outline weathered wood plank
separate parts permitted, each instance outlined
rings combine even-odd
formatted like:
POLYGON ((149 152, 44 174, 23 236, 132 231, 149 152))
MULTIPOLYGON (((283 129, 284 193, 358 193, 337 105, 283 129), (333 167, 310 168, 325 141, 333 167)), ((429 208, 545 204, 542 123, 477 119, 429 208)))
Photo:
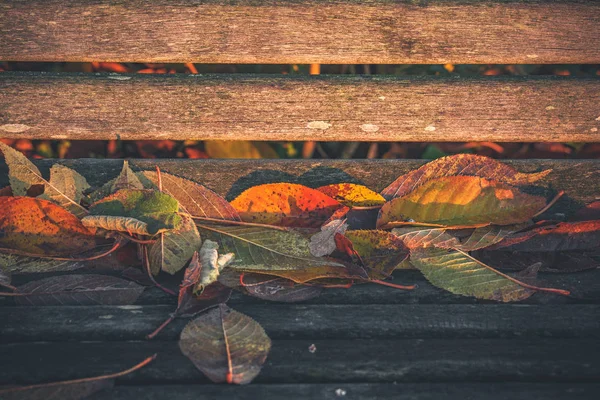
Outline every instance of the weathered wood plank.
POLYGON ((99 139, 205 139, 266 140, 457 141, 494 141, 589 142, 600 141, 600 112, 597 107, 600 102, 600 80, 591 78, 535 77, 468 78, 394 77, 307 77, 208 75, 149 76, 141 75, 27 73, 1 73, 0 78, 0 134, 6 138, 99 139))
POLYGON ((393 0, 235 0, 125 1, 91 0, 1 0, 0 5, 0 59, 27 61, 100 61, 234 63, 356 63, 364 64, 429 63, 600 63, 600 34, 597 28, 600 18, 600 4, 595 1, 569 0, 552 1, 534 0, 449 0, 427 1, 393 0))
MULTIPOLYGON (((272 339, 326 339, 417 338, 476 338, 533 337, 572 338, 593 337, 600 338, 600 305, 555 305, 549 306, 507 305, 340 305, 238 304, 230 306, 260 322, 272 339)), ((105 306, 83 307, 72 306, 50 307, 0 307, 0 341, 4 342, 81 340, 115 341, 130 340, 141 340, 163 322, 173 310, 174 306, 160 305, 156 306, 105 306)), ((158 336, 157 340, 176 340, 189 318, 182 318, 173 322, 158 336)))
MULTIPOLYGON (((536 337, 517 339, 467 339, 339 340, 274 340, 270 354, 261 373, 256 379, 255 383, 311 383, 426 382, 556 382, 582 382, 597 383, 600 379, 600 357, 597 339, 549 339, 536 337), (313 354, 308 349, 312 343, 317 347, 313 354)), ((0 345, 0 384, 21 384, 78 378, 103 374, 120 370, 126 365, 132 365, 154 353, 158 353, 157 359, 145 368, 119 379, 119 382, 130 384, 172 384, 207 383, 207 379, 181 353, 175 341, 143 342, 31 343, 0 345)))
POLYGON ((250 400, 263 399, 267 400, 276 399, 301 400, 310 399, 338 400, 342 398, 368 400, 436 400, 441 398, 449 400, 464 400, 465 398, 495 400, 529 400, 533 399, 556 400, 596 400, 600 395, 600 384, 588 383, 566 384, 544 383, 491 383, 486 383, 370 383, 322 384, 254 384, 242 387, 229 385, 174 385, 118 386, 111 390, 102 392, 90 398, 90 400, 127 400, 139 398, 147 400, 156 400, 170 398, 181 400, 206 400, 223 399, 250 400), (336 395, 337 389, 342 389, 347 397, 336 395))
MULTIPOLYGON (((163 171, 193 180, 202 184, 231 200, 247 188, 259 184, 277 182, 292 182, 314 187, 340 182, 361 183, 376 191, 380 191, 401 175, 420 166, 426 162, 422 160, 139 160, 130 160, 130 164, 134 169, 154 170, 157 165, 163 171)), ((563 190, 567 193, 550 211, 547 217, 560 220, 583 203, 591 202, 599 199, 600 169, 600 160, 502 160, 523 172, 532 172, 547 169, 554 170, 538 185, 550 187, 554 191, 563 190)), ((88 179, 91 185, 99 186, 117 176, 122 167, 122 160, 79 159, 75 160, 38 160, 34 162, 46 172, 51 164, 58 162, 74 168, 88 179)), ((0 186, 8 185, 7 169, 5 163, 0 163, 0 186)))

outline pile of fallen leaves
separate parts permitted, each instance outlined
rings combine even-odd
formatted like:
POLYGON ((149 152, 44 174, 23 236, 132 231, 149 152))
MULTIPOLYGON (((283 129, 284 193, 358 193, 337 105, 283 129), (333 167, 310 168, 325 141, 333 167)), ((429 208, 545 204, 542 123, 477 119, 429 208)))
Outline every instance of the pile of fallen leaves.
POLYGON ((522 173, 500 162, 480 156, 458 155, 439 159, 397 178, 380 193, 358 184, 342 183, 313 188, 291 183, 274 183, 252 186, 230 202, 199 183, 159 171, 133 171, 126 161, 119 176, 98 188, 91 188, 85 177, 64 165, 54 164, 46 180, 34 164, 18 152, 0 143, 9 171, 10 186, 0 190, 0 285, 6 289, 1 295, 13 297, 20 305, 104 304, 113 305, 133 304, 147 286, 155 286, 179 298, 176 309, 156 331, 148 334, 150 340, 175 318, 194 317, 181 332, 180 349, 211 381, 244 384, 256 377, 270 350, 271 342, 259 323, 225 305, 233 290, 272 301, 294 302, 316 297, 324 290, 371 282, 404 290, 419 290, 413 286, 389 282, 394 270, 418 269, 430 283, 454 294, 504 302, 521 301, 540 291, 569 296, 566 289, 541 287, 535 283, 537 271, 571 272, 599 266, 600 221, 597 215, 598 203, 589 205, 573 222, 533 221, 553 205, 563 192, 549 196, 549 189, 534 185, 552 172, 522 173), (97 274, 56 275, 15 287, 11 285, 11 274, 74 271, 94 263, 117 262, 141 266, 137 270, 127 269, 121 277, 97 274), (168 285, 170 275, 180 276, 180 286, 168 285))

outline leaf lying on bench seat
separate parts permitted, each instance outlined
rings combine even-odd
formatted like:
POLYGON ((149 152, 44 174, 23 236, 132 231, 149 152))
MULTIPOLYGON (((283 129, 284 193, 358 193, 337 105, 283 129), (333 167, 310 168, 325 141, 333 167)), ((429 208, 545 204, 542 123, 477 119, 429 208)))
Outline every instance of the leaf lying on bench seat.
POLYGON ((249 384, 258 374, 270 350, 271 342, 264 330, 258 323, 249 317, 231 309, 224 305, 220 305, 188 323, 181 334, 179 346, 184 355, 190 359, 198 369, 202 371, 208 378, 217 383, 249 384))

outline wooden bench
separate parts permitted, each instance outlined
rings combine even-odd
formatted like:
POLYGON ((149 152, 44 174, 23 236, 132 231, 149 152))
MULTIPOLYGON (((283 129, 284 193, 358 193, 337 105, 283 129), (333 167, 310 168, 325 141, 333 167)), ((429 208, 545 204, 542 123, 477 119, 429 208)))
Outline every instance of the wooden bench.
MULTIPOLYGON (((597 399, 600 395, 600 274, 596 271, 543 276, 550 286, 573 288, 576 298, 537 294, 521 304, 495 304, 452 295, 430 286, 418 273, 403 271, 395 276, 403 282, 420 284, 418 290, 406 292, 375 285, 361 285, 348 289, 329 289, 319 298, 299 304, 277 304, 235 294, 229 304, 260 322, 274 342, 264 370, 250 386, 212 385, 179 351, 176 341, 186 320, 175 320, 155 342, 142 340, 173 310, 176 301, 155 288, 144 293, 134 307, 17 307, 4 298, 0 303, 0 385, 39 383, 115 372, 157 351, 158 359, 144 369, 119 379, 113 391, 100 393, 94 399, 255 399, 260 398, 435 399, 444 398, 529 399, 597 399)), ((0 76, 0 137, 38 139, 168 139, 440 141, 495 141, 600 142, 600 78, 557 77, 484 77, 480 78, 214 75, 140 76, 136 75, 2 72, 0 76)), ((423 63, 600 63, 600 2, 571 0, 441 0, 437 1, 367 0, 153 0, 0 0, 0 61, 110 61, 121 62, 418 64, 423 63)), ((414 160, 316 161, 131 160, 132 168, 161 170, 200 182, 230 200, 247 187, 261 183, 288 181, 315 187, 336 182, 359 182, 379 191, 401 174, 423 164, 414 160)), ((568 194, 552 209, 556 218, 600 196, 600 160, 524 160, 508 162, 521 171, 554 170, 545 183, 568 194)), ((117 160, 64 160, 96 186, 116 176, 122 164, 117 160)), ((8 184, 5 165, 0 168, 0 187, 8 184)), ((53 161, 43 160, 37 163, 45 173, 53 161)), ((40 276, 14 277, 19 284, 40 276)))

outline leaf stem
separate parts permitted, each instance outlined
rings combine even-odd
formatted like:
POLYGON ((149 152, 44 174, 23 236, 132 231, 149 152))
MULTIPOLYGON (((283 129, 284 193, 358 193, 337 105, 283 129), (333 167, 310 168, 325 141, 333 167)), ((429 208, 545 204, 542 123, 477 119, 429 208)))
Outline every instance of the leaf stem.
POLYGON ((531 217, 534 218, 542 214, 555 204, 555 203, 566 193, 562 190, 558 192, 558 193, 548 204, 534 215, 531 217))
POLYGON ((380 280, 370 280, 370 282, 398 289, 407 290, 411 290, 415 289, 418 285, 412 285, 408 286, 395 284, 388 282, 380 280))
POLYGON ((170 315, 171 316, 167 319, 158 327, 151 333, 146 336, 146 339, 151 340, 157 335, 170 323, 177 317, 176 311, 176 312, 170 315))

